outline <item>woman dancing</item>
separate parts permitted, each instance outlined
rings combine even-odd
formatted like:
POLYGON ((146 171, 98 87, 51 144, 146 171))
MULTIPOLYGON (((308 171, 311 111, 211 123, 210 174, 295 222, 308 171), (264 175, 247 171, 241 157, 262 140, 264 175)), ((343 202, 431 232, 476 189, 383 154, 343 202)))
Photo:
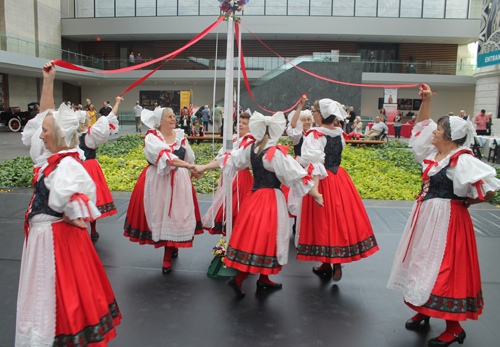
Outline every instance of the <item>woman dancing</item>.
POLYGON ((232 152, 228 158, 222 157, 217 159, 226 175, 235 175, 235 171, 243 170, 251 166, 254 173, 254 183, 252 189, 243 202, 229 242, 225 260, 226 265, 240 270, 239 274, 229 280, 228 284, 232 287, 239 298, 244 297, 241 287, 244 280, 250 273, 260 273, 257 283, 257 290, 262 291, 282 288, 281 284, 270 281, 268 275, 277 274, 288 261, 289 231, 289 223, 284 195, 280 189, 282 183, 294 188, 295 195, 302 196, 308 193, 313 197, 318 204, 322 204, 322 197, 315 188, 312 179, 308 174, 292 157, 287 154, 287 147, 277 146, 276 142, 284 131, 285 119, 281 112, 277 113, 272 117, 266 117, 255 111, 249 122, 250 131, 255 139, 248 142, 232 152))
POLYGON ((42 130, 40 136, 51 155, 44 161, 35 179, 35 191, 26 215, 25 224, 26 239, 23 248, 17 305, 16 332, 16 346, 85 346, 89 344, 96 346, 106 346, 108 341, 116 336, 115 327, 120 324, 121 315, 104 269, 87 233, 85 221, 91 221, 99 217, 100 213, 96 207, 95 184, 79 160, 77 129, 80 121, 74 111, 64 104, 55 112, 52 90, 56 67, 50 62, 43 67, 43 85, 41 99, 41 111, 48 111, 42 122, 42 130))
MULTIPOLYGON (((153 245, 157 248, 164 247, 163 270, 164 274, 170 273, 172 269, 171 259, 177 257, 179 248, 185 248, 192 247, 194 235, 203 233, 198 203, 188 168, 194 163, 194 153, 185 137, 183 129, 176 129, 176 116, 171 108, 158 108, 153 111, 143 110, 141 116, 142 122, 152 129, 145 135, 144 152, 149 165, 144 169, 137 182, 131 197, 124 226, 124 236, 128 237, 130 241, 153 245)), ((192 171, 195 176, 200 176, 192 171)))
POLYGON ((448 346, 456 341, 462 344, 466 335, 459 322, 469 319, 477 320, 483 309, 483 300, 479 265, 473 224, 467 208, 471 205, 490 199, 500 187, 500 180, 496 179, 495 169, 475 158, 470 149, 470 145, 474 138, 474 129, 472 123, 457 116, 443 116, 436 123, 430 119, 431 112, 432 92, 429 86, 423 85, 419 94, 424 96, 410 143, 417 161, 423 164, 422 190, 414 206, 400 242, 394 261, 388 287, 403 292, 405 303, 418 313, 406 322, 406 329, 417 330, 428 324, 430 317, 446 320, 446 329, 441 335, 428 341, 429 346, 448 346))
POLYGON ((337 281, 342 278, 341 264, 359 260, 373 254, 379 249, 372 228, 362 201, 352 181, 347 173, 341 166, 341 155, 345 145, 342 128, 338 127, 346 112, 339 103, 330 99, 323 99, 315 102, 312 110, 314 121, 321 126, 309 131, 302 147, 302 161, 303 165, 318 183, 318 192, 323 194, 324 208, 318 208, 311 197, 305 196, 300 203, 296 204, 294 199, 290 199, 289 204, 291 210, 297 209, 297 229, 296 233, 297 259, 301 260, 323 262, 321 266, 312 268, 314 273, 324 278, 332 278, 337 281))
MULTIPOLYGON (((90 114, 84 111, 76 111, 80 116, 80 125, 78 130, 79 134, 79 148, 83 151, 85 156, 84 165, 85 168, 96 184, 96 194, 97 198, 96 205, 101 214, 98 219, 113 215, 117 213, 112 196, 101 168, 96 158, 96 150, 97 146, 107 142, 110 135, 115 134, 118 130, 119 123, 116 116, 119 105, 123 98, 118 96, 111 112, 106 116, 102 116, 91 126, 91 118, 90 114)), ((96 242, 100 235, 96 230, 96 219, 90 223, 91 227, 91 239, 96 242)))

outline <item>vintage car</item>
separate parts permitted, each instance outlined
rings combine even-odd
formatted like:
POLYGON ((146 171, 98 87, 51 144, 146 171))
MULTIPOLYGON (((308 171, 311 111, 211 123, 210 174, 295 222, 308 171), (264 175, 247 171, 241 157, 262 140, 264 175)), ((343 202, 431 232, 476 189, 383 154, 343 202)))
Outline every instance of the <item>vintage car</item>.
POLYGON ((1 112, 0 115, 0 124, 3 123, 13 132, 17 132, 21 130, 24 125, 32 118, 31 114, 35 109, 36 105, 38 105, 38 102, 32 102, 27 105, 29 111, 21 111, 20 107, 9 107, 9 111, 1 112))

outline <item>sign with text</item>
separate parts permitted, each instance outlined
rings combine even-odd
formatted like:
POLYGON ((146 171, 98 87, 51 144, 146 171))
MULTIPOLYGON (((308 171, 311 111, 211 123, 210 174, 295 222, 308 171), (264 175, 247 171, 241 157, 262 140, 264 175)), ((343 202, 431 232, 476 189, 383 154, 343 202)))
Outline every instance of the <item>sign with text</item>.
POLYGON ((482 67, 500 64, 500 24, 498 19, 498 15, 500 11, 500 0, 485 0, 483 3, 483 7, 481 19, 481 23, 478 44, 477 66, 482 67))
POLYGON ((169 107, 173 109, 174 113, 179 114, 180 112, 180 91, 174 91, 170 90, 168 91, 140 91, 140 105, 147 109, 153 110, 155 106, 155 102, 159 107, 169 107))

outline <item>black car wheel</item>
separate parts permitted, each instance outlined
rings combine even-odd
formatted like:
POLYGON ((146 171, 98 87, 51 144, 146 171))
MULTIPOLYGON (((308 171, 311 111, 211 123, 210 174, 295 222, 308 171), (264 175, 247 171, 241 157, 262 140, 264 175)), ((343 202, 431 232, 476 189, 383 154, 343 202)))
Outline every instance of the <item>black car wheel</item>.
POLYGON ((22 126, 20 118, 14 117, 8 121, 8 125, 9 129, 13 132, 17 132, 21 130, 22 126))

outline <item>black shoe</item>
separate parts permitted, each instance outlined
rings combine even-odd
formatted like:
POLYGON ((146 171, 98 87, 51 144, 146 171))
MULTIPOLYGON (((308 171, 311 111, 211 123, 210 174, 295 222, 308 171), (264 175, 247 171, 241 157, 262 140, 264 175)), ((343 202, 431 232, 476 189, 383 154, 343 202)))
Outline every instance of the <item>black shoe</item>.
POLYGON ((342 277, 342 269, 341 264, 334 264, 333 266, 333 270, 332 279, 335 281, 340 281, 342 277))
POLYGON ((234 277, 231 277, 226 283, 228 286, 232 288, 235 293, 237 297, 237 298, 241 299, 245 297, 245 293, 241 291, 241 290, 238 286, 234 277))
POLYGON ((257 285, 257 291, 274 290, 283 288, 281 283, 266 283, 262 282, 259 280, 258 279, 256 283, 257 285))
POLYGON ((463 329, 462 332, 457 335, 449 332, 447 332, 455 336, 454 339, 449 342, 439 340, 439 338, 434 338, 428 341, 428 346, 435 347, 446 347, 450 345, 455 342, 457 342, 462 345, 466 337, 466 333, 463 329))
POLYGON ((429 321, 430 317, 426 317, 425 319, 417 321, 414 321, 411 317, 405 324, 405 328, 408 330, 416 330, 420 329, 429 325, 429 321), (424 322, 423 326, 419 323, 424 322))
POLYGON ((91 240, 93 241, 97 241, 99 238, 99 233, 97 232, 95 233, 91 233, 91 240))
POLYGON ((172 253, 171 258, 174 259, 172 258, 177 258, 178 256, 178 248, 175 248, 172 253))
POLYGON ((333 272, 332 268, 331 267, 329 268, 323 269, 319 267, 313 267, 313 272, 317 275, 323 278, 329 278, 332 276, 333 272))
POLYGON ((172 267, 171 266, 169 267, 162 267, 162 273, 164 274, 168 274, 172 271, 172 267))

